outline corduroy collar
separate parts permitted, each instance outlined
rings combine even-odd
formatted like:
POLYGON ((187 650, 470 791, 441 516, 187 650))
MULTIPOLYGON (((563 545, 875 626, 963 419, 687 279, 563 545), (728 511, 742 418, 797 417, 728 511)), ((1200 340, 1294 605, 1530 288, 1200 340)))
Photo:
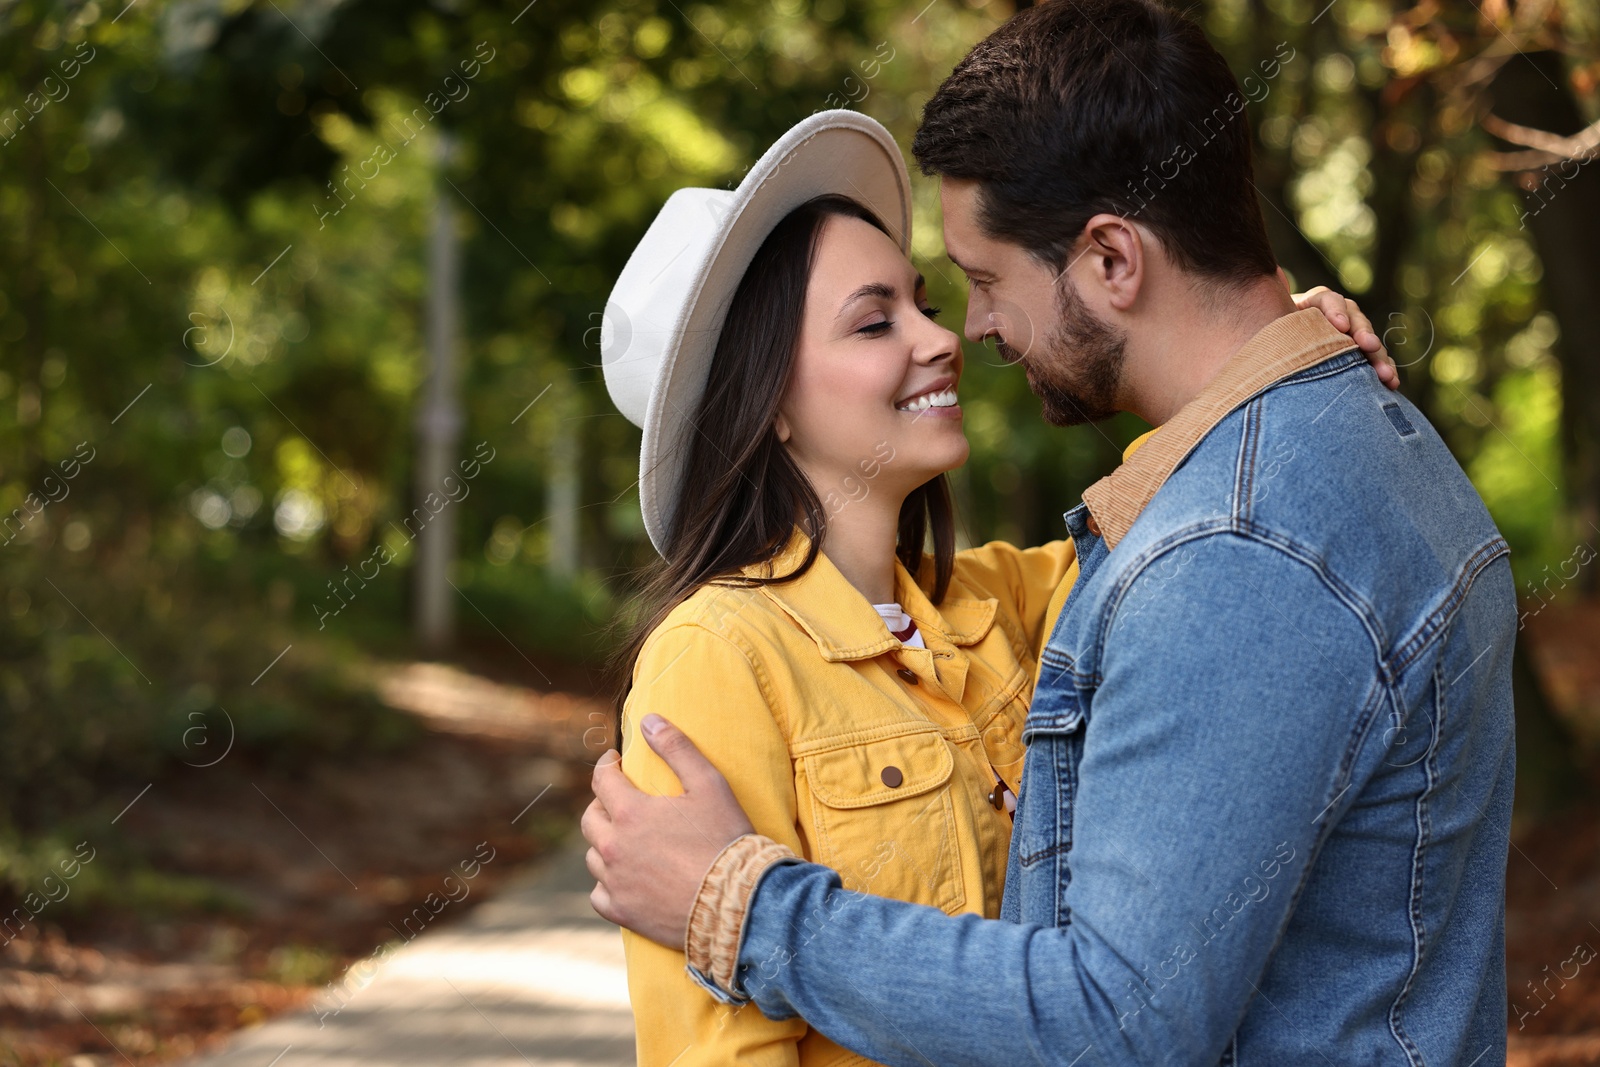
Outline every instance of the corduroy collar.
POLYGON ((1121 466, 1086 489, 1082 496, 1109 550, 1117 545, 1177 466, 1225 416, 1279 381, 1356 346, 1350 337, 1333 327, 1319 309, 1312 308, 1288 314, 1267 325, 1230 358, 1212 382, 1152 435, 1121 466))

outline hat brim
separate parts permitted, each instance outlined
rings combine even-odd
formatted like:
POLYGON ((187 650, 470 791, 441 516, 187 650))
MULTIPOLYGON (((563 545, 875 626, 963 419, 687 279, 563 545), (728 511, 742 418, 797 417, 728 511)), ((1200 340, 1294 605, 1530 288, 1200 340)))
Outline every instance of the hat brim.
POLYGON ((699 271, 671 335, 651 393, 645 419, 640 460, 640 500, 645 529, 658 552, 665 554, 684 481, 697 413, 729 305, 757 250, 778 223, 802 203, 825 194, 845 195, 863 205, 883 222, 901 249, 909 253, 911 230, 910 180, 900 149, 886 129, 870 118, 846 109, 818 112, 793 127, 770 148, 743 178, 720 221, 720 231, 699 263, 684 268, 699 271))

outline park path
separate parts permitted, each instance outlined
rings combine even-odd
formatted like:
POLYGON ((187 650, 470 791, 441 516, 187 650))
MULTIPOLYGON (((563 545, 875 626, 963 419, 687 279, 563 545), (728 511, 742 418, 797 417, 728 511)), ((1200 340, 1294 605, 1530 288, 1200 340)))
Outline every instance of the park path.
POLYGON ((546 861, 509 882, 457 925, 425 932, 377 963, 375 973, 357 963, 351 973, 369 975, 367 983, 347 977, 343 995, 324 994, 310 1010, 293 1013, 235 1035, 221 1051, 188 1061, 186 1067, 370 1067, 471 1065, 475 1067, 604 1067, 634 1063, 633 1033, 619 932, 593 914, 587 895, 592 883, 583 866, 583 843, 576 833, 546 861))

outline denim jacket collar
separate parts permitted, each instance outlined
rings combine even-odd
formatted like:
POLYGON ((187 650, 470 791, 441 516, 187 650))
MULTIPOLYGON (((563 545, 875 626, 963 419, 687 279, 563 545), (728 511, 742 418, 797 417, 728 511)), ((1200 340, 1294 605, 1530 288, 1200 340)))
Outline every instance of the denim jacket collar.
MULTIPOLYGON (((832 662, 870 658, 903 647, 864 597, 821 551, 809 571, 795 580, 765 586, 763 590, 815 640, 823 659, 832 662)), ((895 597, 905 611, 917 624, 932 655, 977 643, 989 634, 999 602, 993 598, 979 600, 948 596, 937 609, 897 558, 895 565, 895 597)), ((766 577, 790 573, 804 560, 811 539, 797 526, 786 546, 769 562, 749 565, 741 572, 748 577, 766 577)))
POLYGON ((1167 479, 1212 428, 1236 408, 1279 381, 1353 347, 1352 338, 1334 328, 1320 311, 1313 308, 1286 315, 1267 325, 1230 358, 1213 381, 1159 429, 1148 442, 1109 475, 1092 484, 1082 496, 1108 548, 1114 548, 1167 479))

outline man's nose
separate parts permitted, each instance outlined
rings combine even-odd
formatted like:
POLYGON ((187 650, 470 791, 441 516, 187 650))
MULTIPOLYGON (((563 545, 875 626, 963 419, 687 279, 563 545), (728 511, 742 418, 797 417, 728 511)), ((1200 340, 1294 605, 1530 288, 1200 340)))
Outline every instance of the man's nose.
POLYGON ((971 300, 968 305, 966 318, 964 324, 964 334, 968 341, 981 344, 987 337, 996 332, 994 317, 986 306, 986 302, 971 300))

